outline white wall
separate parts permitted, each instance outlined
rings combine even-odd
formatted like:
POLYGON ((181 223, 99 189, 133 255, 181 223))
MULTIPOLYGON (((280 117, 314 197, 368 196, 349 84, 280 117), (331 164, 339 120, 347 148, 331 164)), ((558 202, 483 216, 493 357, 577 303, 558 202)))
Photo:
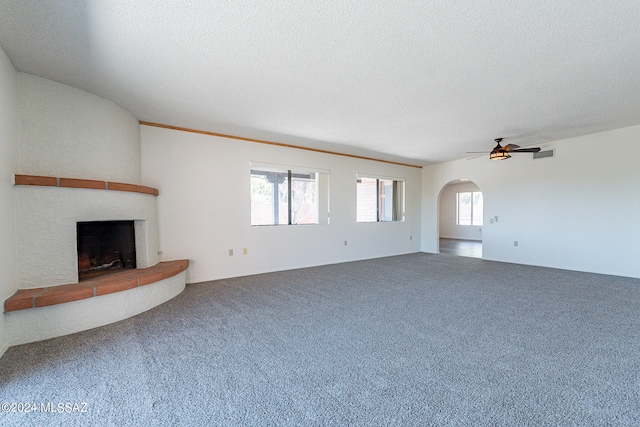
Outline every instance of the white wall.
MULTIPOLYGON (((18 171, 18 139, 17 116, 17 91, 16 72, 4 51, 0 47, 0 300, 3 301, 14 293, 18 287, 16 276, 16 258, 15 213, 13 193, 13 175, 18 171)), ((9 345, 4 314, 0 318, 0 357, 9 345)))
POLYGON ((482 241, 482 226, 462 225, 458 225, 456 220, 457 210, 457 192, 472 192, 481 191, 477 185, 471 182, 464 183, 456 183, 450 184, 444 187, 440 195, 439 206, 439 234, 440 238, 458 239, 482 241))
POLYGON ((142 156, 142 177, 147 184, 159 188, 158 205, 160 244, 164 259, 189 258, 191 262, 187 280, 191 283, 215 279, 420 251, 420 217, 421 169, 275 146, 145 126, 141 126, 142 156), (251 227, 250 222, 250 161, 325 169, 330 169, 330 225, 273 226, 251 227), (356 223, 356 173, 406 178, 406 221, 393 223, 356 223), (234 249, 234 256, 228 256, 229 249, 234 249), (247 255, 242 254, 243 247, 248 249, 247 255))
POLYGON ((141 171, 139 132, 139 121, 126 110, 104 99, 76 88, 27 74, 18 73, 18 103, 21 140, 20 145, 20 174, 89 179, 140 184, 141 171))
POLYGON ((640 192, 637 188, 640 178, 638 162, 640 155, 640 125, 545 144, 544 149, 556 148, 556 158, 533 160, 529 154, 515 155, 506 161, 491 161, 486 158, 448 162, 423 168, 423 198, 422 251, 437 252, 438 217, 437 202, 440 191, 448 182, 461 177, 470 179, 482 189, 484 201, 483 258, 494 260, 632 277, 640 277, 640 263, 638 259, 637 242, 640 235, 640 192), (488 224, 488 217, 499 216, 499 222, 488 224), (518 241, 519 247, 514 247, 514 241, 518 241))

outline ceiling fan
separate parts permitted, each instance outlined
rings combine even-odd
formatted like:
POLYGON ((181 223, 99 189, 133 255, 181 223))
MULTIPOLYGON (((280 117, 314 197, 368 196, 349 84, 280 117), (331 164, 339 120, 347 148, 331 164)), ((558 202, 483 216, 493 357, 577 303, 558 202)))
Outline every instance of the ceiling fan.
MULTIPOLYGON (((510 158, 510 153, 536 153, 540 151, 540 147, 524 148, 520 148, 520 146, 513 144, 508 144, 503 147, 501 144, 503 138, 498 138, 494 140, 497 144, 494 148, 489 154, 490 160, 502 160, 510 158)), ((468 152, 470 154, 479 153, 481 152, 468 152)), ((481 153, 486 154, 486 151, 481 153)))

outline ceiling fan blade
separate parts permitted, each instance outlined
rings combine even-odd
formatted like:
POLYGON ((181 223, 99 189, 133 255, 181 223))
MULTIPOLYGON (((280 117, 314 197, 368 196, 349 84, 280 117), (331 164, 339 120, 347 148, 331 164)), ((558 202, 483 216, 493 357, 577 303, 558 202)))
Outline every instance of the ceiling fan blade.
POLYGON ((496 138, 495 141, 497 145, 495 147, 491 152, 465 152, 468 154, 479 154, 478 156, 474 156, 466 159, 467 160, 475 159, 484 155, 489 154, 491 160, 500 160, 510 158, 510 153, 536 153, 542 150, 538 147, 524 148, 520 148, 520 146, 515 144, 508 144, 504 146, 500 146, 503 138, 496 138))
POLYGON ((528 148, 511 150, 510 152, 527 153, 536 153, 540 151, 541 149, 538 147, 534 147, 532 148, 528 148))

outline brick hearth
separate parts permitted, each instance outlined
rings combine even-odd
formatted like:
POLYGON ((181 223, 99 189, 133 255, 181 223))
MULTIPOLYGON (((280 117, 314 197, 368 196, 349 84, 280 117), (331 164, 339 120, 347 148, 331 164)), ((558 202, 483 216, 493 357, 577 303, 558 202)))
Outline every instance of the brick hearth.
POLYGON ((161 262, 152 267, 142 269, 128 270, 103 276, 92 280, 83 281, 78 283, 40 288, 19 290, 4 302, 5 312, 9 312, 64 303, 114 293, 154 283, 176 275, 186 270, 189 264, 188 260, 161 262))

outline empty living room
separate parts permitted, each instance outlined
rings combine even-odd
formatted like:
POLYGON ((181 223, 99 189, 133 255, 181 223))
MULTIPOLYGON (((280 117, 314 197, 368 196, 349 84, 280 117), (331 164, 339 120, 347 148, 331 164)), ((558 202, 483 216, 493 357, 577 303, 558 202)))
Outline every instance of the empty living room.
POLYGON ((640 217, 640 78, 640 1, 615 2, 407 1, 402 2, 89 0, 0 0, 0 345, 0 424, 4 426, 413 426, 640 426, 640 217))

